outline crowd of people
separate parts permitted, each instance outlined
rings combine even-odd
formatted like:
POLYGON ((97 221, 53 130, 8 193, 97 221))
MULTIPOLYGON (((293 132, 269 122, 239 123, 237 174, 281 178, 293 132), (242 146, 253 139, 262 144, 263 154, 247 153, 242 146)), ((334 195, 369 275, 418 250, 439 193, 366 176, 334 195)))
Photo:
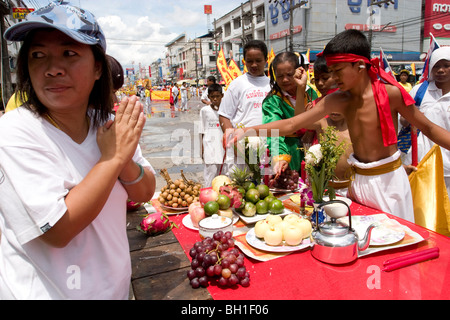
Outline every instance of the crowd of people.
MULTIPOLYGON (((430 65, 430 85, 427 91, 428 106, 420 109, 415 106, 415 100, 396 79, 382 70, 371 61, 369 44, 363 33, 353 30, 347 30, 337 35, 327 45, 317 61, 317 68, 320 68, 320 57, 324 58, 326 62, 325 74, 329 73, 334 84, 330 84, 330 89, 339 88, 334 92, 328 92, 316 103, 308 104, 307 94, 308 78, 305 68, 295 68, 292 62, 289 68, 291 75, 289 80, 297 85, 295 100, 287 87, 278 97, 273 97, 273 90, 262 102, 262 110, 268 115, 268 101, 274 101, 275 105, 270 108, 278 113, 276 118, 266 121, 262 118, 259 125, 246 126, 242 129, 229 130, 225 136, 233 135, 232 142, 241 139, 246 135, 262 132, 270 135, 273 130, 284 139, 302 129, 312 129, 319 130, 333 122, 338 127, 343 139, 350 139, 352 150, 345 155, 349 158, 342 162, 343 167, 350 165, 352 169, 351 183, 348 187, 347 196, 360 203, 401 217, 414 222, 414 211, 408 174, 414 167, 402 165, 401 154, 397 146, 398 125, 400 116, 420 130, 423 139, 427 138, 441 146, 443 150, 449 148, 450 134, 447 130, 449 121, 448 114, 448 87, 450 76, 448 48, 440 48, 433 53, 430 65), (424 108, 428 109, 431 104, 442 111, 438 120, 428 115, 424 108), (439 79, 434 98, 430 97, 434 88, 433 79, 439 79), (295 108, 295 116, 292 116, 292 108, 285 108, 290 102, 295 108), (283 114, 282 110, 289 110, 289 114, 283 114)), ((283 160, 277 168, 285 169, 287 165, 297 167, 299 162, 293 160, 292 152, 302 152, 292 147, 292 151, 286 150, 282 156, 276 155, 274 161, 283 160)), ((272 81, 272 88, 284 79, 282 67, 276 69, 272 81), (280 81, 276 72, 280 72, 280 81)))
MULTIPOLYGON (((149 93, 143 92, 144 106, 136 96, 115 100, 115 93, 123 82, 112 58, 107 56, 105 35, 91 13, 64 3, 53 3, 29 14, 26 20, 10 27, 3 35, 8 41, 22 41, 18 59, 17 100, 19 105, 0 118, 0 231, 0 299, 128 299, 131 265, 126 228, 126 202, 149 202, 155 191, 155 171, 142 154, 139 141, 145 122, 145 105, 150 105, 149 93)), ((308 83, 307 66, 303 55, 287 52, 277 54, 266 74, 268 51, 264 42, 257 40, 248 41, 242 49, 247 72, 233 81, 225 91, 209 77, 208 89, 200 100, 205 104, 200 113, 206 188, 217 174, 230 172, 236 164, 233 143, 248 134, 263 132, 268 136, 268 149, 273 168, 277 174, 289 168, 299 170, 306 146, 316 143, 318 135, 328 126, 336 127, 342 140, 351 142, 336 171, 337 180, 352 182, 343 186, 343 193, 359 203, 414 221, 411 190, 397 145, 399 123, 406 127, 410 123, 420 130, 419 159, 433 143, 441 144, 446 164, 444 170, 448 189, 450 173, 450 119, 449 115, 450 79, 450 48, 439 48, 431 57, 429 82, 413 87, 409 95, 401 84, 378 68, 370 59, 370 46, 364 34, 355 30, 347 30, 337 35, 330 41, 314 64, 315 86, 320 94, 308 83), (415 99, 417 91, 423 92, 420 104, 415 99), (346 175, 350 166, 354 169, 352 179, 346 175), (224 133, 227 149, 221 144, 224 133)), ((187 111, 187 84, 171 87, 171 103, 181 111, 187 111)))

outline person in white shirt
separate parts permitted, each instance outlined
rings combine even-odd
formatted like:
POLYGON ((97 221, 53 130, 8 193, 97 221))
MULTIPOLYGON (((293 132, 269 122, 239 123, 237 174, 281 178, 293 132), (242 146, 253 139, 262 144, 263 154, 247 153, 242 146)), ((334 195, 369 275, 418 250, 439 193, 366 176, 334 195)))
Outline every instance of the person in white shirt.
POLYGON ((18 70, 17 89, 24 104, 0 118, 0 227, 1 231, 0 252, 0 300, 17 299, 128 299, 131 274, 131 265, 126 226, 126 199, 138 202, 150 201, 155 189, 154 169, 142 155, 138 142, 146 120, 138 97, 123 98, 114 118, 111 114, 113 102, 111 74, 106 59, 106 41, 100 27, 91 13, 73 6, 54 2, 29 14, 25 20, 9 28, 3 36, 9 41, 23 41, 18 58, 18 70))
POLYGON ((175 109, 178 109, 178 101, 179 91, 177 83, 176 85, 175 83, 172 89, 172 94, 174 106, 175 109))
MULTIPOLYGON (((421 112, 430 120, 434 123, 450 131, 450 47, 440 47, 433 52, 430 60, 428 81, 416 86, 410 91, 410 95, 416 99, 416 105, 421 112), (423 86, 428 86, 423 96, 419 92, 423 86), (418 103, 419 99, 417 95, 421 95, 421 104, 418 103)), ((417 137, 417 156, 419 162, 425 156, 435 143, 423 134, 419 133, 417 137)), ((450 151, 444 148, 440 148, 442 154, 444 167, 444 178, 449 196, 450 196, 450 151)), ((411 164, 411 155, 412 149, 410 148, 406 157, 403 158, 405 164, 411 164)))
MULTIPOLYGON (((262 102, 270 91, 270 81, 265 72, 265 68, 267 61, 267 47, 263 41, 257 40, 251 40, 244 47, 244 59, 248 72, 233 80, 226 91, 222 100, 219 111, 219 116, 220 122, 223 132, 230 128, 249 127, 262 124, 263 120, 262 109, 262 102)), ((225 173, 229 172, 233 168, 234 164, 242 164, 243 159, 234 159, 234 149, 230 146, 226 151, 226 164, 225 173)))
POLYGON ((203 103, 209 105, 211 102, 209 98, 208 97, 208 89, 210 85, 215 84, 216 84, 216 78, 213 76, 209 76, 207 79, 207 83, 206 87, 203 91, 201 97, 202 104, 203 103))
POLYGON ((202 137, 202 157, 204 161, 204 187, 210 187, 213 179, 215 176, 219 175, 220 169, 223 163, 224 150, 222 146, 222 139, 223 133, 220 126, 218 111, 223 95, 221 86, 217 84, 213 84, 208 87, 209 97, 210 104, 203 107, 200 111, 200 129, 199 131, 202 137))
POLYGON ((180 88, 181 104, 180 111, 187 111, 187 104, 188 100, 187 91, 187 86, 186 82, 183 82, 181 87, 180 88))

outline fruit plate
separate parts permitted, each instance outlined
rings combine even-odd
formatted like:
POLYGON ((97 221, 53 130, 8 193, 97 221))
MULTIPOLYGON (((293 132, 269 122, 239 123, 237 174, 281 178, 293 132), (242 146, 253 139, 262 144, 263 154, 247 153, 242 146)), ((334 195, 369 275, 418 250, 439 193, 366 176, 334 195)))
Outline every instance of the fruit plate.
POLYGON ((297 188, 293 190, 289 189, 272 188, 269 188, 269 190, 273 193, 294 193, 298 191, 299 189, 297 188))
POLYGON ((254 227, 247 232, 246 236, 246 240, 248 244, 257 249, 269 252, 280 253, 286 253, 298 251, 309 247, 313 244, 309 238, 304 239, 300 245, 294 246, 285 245, 285 244, 278 246, 272 246, 268 245, 262 240, 256 237, 254 227))
POLYGON ((168 215, 173 214, 179 214, 180 211, 185 211, 187 212, 189 208, 187 207, 179 207, 175 208, 168 206, 162 205, 161 203, 161 207, 166 210, 176 211, 172 213, 170 212, 164 212, 168 215))
MULTIPOLYGON (((198 231, 199 229, 193 225, 192 221, 189 214, 182 219, 182 221, 183 225, 187 228, 189 229, 198 231)), ((239 219, 239 218, 235 213, 233 216, 233 224, 235 224, 239 219)))
MULTIPOLYGON (((268 217, 270 213, 264 214, 256 214, 253 216, 249 217, 237 212, 233 209, 233 212, 234 214, 239 216, 239 217, 244 223, 249 224, 255 223, 259 221, 259 220, 263 220, 268 217)), ((285 208, 283 212, 279 214, 275 214, 277 215, 284 216, 289 214, 293 212, 285 208)))

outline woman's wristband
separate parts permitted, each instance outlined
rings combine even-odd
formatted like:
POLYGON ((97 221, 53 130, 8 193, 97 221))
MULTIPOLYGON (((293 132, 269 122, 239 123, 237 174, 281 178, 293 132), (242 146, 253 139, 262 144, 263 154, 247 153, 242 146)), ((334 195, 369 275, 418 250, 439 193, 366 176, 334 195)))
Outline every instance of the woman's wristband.
POLYGON ((132 185, 137 183, 141 181, 144 175, 144 170, 143 166, 138 163, 135 163, 139 166, 140 170, 140 173, 136 180, 130 181, 123 181, 122 179, 118 178, 119 182, 123 184, 124 185, 132 185))
POLYGON ((292 157, 290 155, 284 154, 282 155, 274 156, 272 160, 274 162, 278 162, 282 160, 286 161, 286 162, 290 163, 292 157))

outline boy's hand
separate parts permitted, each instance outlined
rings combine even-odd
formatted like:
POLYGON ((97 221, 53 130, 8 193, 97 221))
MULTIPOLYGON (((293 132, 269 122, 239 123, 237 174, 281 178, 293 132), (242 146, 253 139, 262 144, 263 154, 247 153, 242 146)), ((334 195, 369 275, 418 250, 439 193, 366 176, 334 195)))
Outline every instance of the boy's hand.
POLYGON ((223 135, 223 147, 225 150, 229 147, 235 144, 245 136, 245 133, 243 129, 228 128, 223 135))
POLYGON ((417 171, 417 167, 410 165, 403 165, 404 168, 408 176, 413 172, 417 171))
POLYGON ((297 85, 302 87, 306 87, 307 81, 308 80, 307 73, 305 69, 301 67, 300 67, 298 68, 297 68, 295 73, 294 75, 294 79, 297 85))

